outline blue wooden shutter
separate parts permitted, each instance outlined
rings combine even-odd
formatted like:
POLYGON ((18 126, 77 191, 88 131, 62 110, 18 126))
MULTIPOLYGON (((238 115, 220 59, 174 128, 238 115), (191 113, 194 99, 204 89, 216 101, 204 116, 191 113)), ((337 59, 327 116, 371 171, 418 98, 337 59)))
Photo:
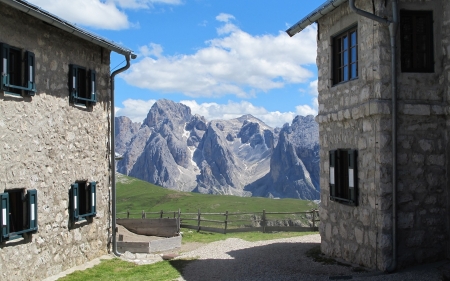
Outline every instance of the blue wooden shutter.
POLYGON ((79 217, 79 190, 78 183, 75 183, 71 185, 70 200, 70 205, 71 207, 70 214, 73 222, 77 221, 79 217))
POLYGON ((329 152, 329 177, 330 193, 330 197, 335 197, 336 195, 336 189, 338 172, 336 169, 338 168, 336 164, 337 156, 337 152, 336 150, 332 150, 330 151, 329 152))
POLYGON ((28 190, 27 193, 27 201, 29 213, 28 217, 29 219, 28 228, 29 226, 30 231, 36 231, 38 228, 38 216, 37 209, 38 211, 37 204, 38 206, 37 197, 37 192, 34 188, 33 190, 28 190))
POLYGON ((348 177, 349 181, 348 183, 349 193, 349 197, 348 199, 354 203, 356 203, 357 177, 356 161, 356 157, 357 151, 355 150, 349 150, 348 153, 348 177))
POLYGON ((96 182, 92 182, 90 183, 91 203, 91 212, 94 217, 96 214, 96 182))
POLYGON ((79 80, 78 71, 78 67, 74 65, 69 65, 69 84, 70 98, 70 102, 75 102, 75 101, 78 96, 78 78, 79 80))
POLYGON ((9 45, 2 43, 0 43, 0 61, 1 59, 0 66, 0 89, 6 91, 10 90, 5 86, 10 83, 9 82, 9 45))
POLYGON ((96 71, 94 70, 90 70, 90 84, 89 82, 90 98, 92 103, 95 104, 97 100, 96 93, 96 75, 96 71))
POLYGON ((35 84, 35 57, 34 53, 27 51, 26 52, 26 62, 27 68, 25 72, 27 73, 27 87, 28 89, 27 94, 31 96, 34 96, 36 91, 35 84))
POLYGON ((2 241, 8 238, 9 236, 10 229, 9 214, 9 194, 7 193, 0 193, 0 211, 1 209, 0 218, 0 224, 1 230, 0 237, 0 241, 2 241))

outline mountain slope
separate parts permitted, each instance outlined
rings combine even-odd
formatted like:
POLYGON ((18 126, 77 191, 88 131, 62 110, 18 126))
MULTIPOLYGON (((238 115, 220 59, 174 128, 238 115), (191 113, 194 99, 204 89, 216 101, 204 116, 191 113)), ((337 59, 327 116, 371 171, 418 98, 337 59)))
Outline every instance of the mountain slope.
POLYGON ((215 120, 208 122, 202 117, 191 113, 190 108, 182 104, 167 100, 158 100, 152 107, 138 131, 135 124, 121 116, 116 129, 117 147, 124 151, 122 160, 118 162, 118 172, 175 190, 190 191, 211 194, 220 194, 244 196, 283 197, 310 199, 319 199, 318 127, 312 116, 297 116, 291 125, 286 124, 281 130, 271 128, 260 120, 250 115, 246 115, 230 120, 215 120))

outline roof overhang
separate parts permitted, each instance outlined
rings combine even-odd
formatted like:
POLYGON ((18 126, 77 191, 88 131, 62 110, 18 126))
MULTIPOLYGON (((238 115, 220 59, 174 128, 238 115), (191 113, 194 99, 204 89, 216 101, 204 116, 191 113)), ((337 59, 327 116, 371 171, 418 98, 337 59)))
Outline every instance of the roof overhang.
POLYGON ((343 3, 349 1, 347 0, 329 0, 324 3, 320 5, 320 6, 305 17, 299 21, 287 30, 286 31, 291 37, 298 33, 327 14, 332 11, 336 8, 343 3))
POLYGON ((82 29, 36 6, 26 1, 20 0, 0 0, 0 2, 4 3, 14 8, 30 15, 45 22, 58 28, 74 35, 78 37, 115 52, 124 55, 129 55, 132 59, 137 58, 133 51, 92 33, 82 29))

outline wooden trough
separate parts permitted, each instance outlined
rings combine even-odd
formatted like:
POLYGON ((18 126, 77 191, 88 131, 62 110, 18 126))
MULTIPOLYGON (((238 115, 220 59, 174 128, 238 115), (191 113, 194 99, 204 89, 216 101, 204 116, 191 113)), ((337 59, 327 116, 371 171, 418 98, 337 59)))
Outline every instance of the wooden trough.
POLYGON ((144 219, 117 219, 118 229, 118 238, 117 246, 119 251, 122 252, 128 251, 134 253, 152 253, 172 250, 181 247, 181 237, 179 234, 179 219, 144 219))

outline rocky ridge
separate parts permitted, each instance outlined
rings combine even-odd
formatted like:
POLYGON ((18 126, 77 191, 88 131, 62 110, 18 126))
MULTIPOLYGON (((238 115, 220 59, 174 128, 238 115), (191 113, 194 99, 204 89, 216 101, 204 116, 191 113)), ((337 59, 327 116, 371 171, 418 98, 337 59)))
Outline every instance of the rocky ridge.
POLYGON ((282 129, 272 128, 253 116, 245 115, 235 119, 206 121, 204 117, 192 114, 190 108, 182 104, 163 99, 154 104, 142 124, 134 123, 126 117, 116 117, 116 152, 123 154, 123 159, 117 163, 118 172, 129 175, 171 189, 212 194, 236 195, 240 196, 287 197, 313 200, 319 198, 319 182, 318 127, 312 116, 296 116, 291 125, 285 124, 282 129))

